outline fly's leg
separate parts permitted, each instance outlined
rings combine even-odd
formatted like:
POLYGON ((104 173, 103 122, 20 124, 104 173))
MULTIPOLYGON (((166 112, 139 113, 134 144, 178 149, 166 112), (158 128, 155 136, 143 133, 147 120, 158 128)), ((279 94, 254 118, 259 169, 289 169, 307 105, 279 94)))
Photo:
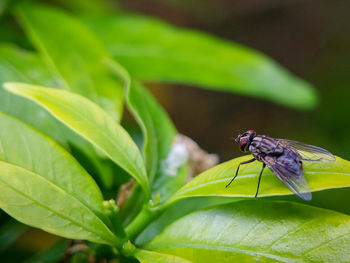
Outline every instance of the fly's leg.
POLYGON ((250 163, 256 160, 254 157, 253 159, 243 162, 240 163, 237 168, 235 176, 231 179, 231 180, 226 186, 226 188, 232 183, 237 176, 239 171, 240 166, 243 164, 245 164, 250 163))
POLYGON ((261 179, 264 169, 266 166, 265 162, 264 164, 263 162, 263 167, 261 171, 259 176, 257 190, 255 195, 255 199, 257 197, 259 189, 261 179))

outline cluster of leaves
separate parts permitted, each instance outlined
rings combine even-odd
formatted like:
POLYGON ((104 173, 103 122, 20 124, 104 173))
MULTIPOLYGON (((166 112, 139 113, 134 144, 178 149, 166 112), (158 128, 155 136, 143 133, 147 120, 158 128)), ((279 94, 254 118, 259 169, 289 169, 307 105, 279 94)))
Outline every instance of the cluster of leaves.
MULTIPOLYGON (((247 200, 253 197, 259 170, 258 163, 243 168, 233 187, 226 189, 225 184, 232 178, 236 165, 250 157, 242 157, 213 167, 186 184, 187 170, 185 156, 174 154, 176 129, 163 109, 139 81, 170 82, 182 82, 207 88, 255 96, 289 106, 303 109, 313 107, 318 99, 310 85, 293 76, 271 60, 252 50, 200 33, 176 28, 157 20, 133 15, 97 16, 73 16, 61 10, 36 4, 19 4, 14 9, 14 14, 36 51, 24 50, 10 43, 0 43, 0 82, 5 83, 0 91, 0 207, 18 221, 68 239, 88 240, 89 252, 99 257, 114 258, 128 262, 136 259, 142 262, 228 262, 237 261, 288 262, 309 261, 346 262, 350 253, 350 219, 348 215, 314 206, 279 200, 247 200), (142 152, 120 123, 124 102, 140 126, 143 136, 142 152), (103 201, 110 194, 116 194, 120 185, 130 176, 138 183, 121 211, 113 200, 103 201)), ((350 187, 350 163, 338 157, 335 162, 327 164, 305 164, 306 177, 313 191, 350 187)), ((260 191, 260 197, 291 195, 290 191, 267 170, 260 191)), ((42 261, 57 261, 64 251, 64 241, 40 256, 42 261)), ((19 235, 25 227, 11 224, 2 227, 19 235)), ((0 234, 0 241, 11 242, 5 235, 0 234)))

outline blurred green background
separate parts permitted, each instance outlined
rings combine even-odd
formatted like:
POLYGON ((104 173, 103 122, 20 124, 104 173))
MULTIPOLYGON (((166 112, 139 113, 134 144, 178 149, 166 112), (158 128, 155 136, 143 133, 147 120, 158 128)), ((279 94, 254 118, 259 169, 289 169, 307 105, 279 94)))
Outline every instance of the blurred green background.
POLYGON ((160 87, 154 87, 154 91, 168 111, 180 131, 194 139, 206 150, 219 154, 222 161, 241 155, 238 148, 230 138, 248 129, 254 129, 259 133, 281 138, 293 139, 321 146, 346 159, 350 159, 350 123, 348 119, 350 111, 350 30, 349 1, 265 1, 261 2, 231 1, 201 1, 200 6, 197 1, 174 1, 125 1, 125 5, 132 10, 157 16, 176 24, 206 31, 218 36, 252 47, 271 57, 295 74, 314 85, 320 94, 320 103, 315 109, 308 111, 301 111, 290 109, 257 99, 224 93, 213 92, 179 85, 164 89, 160 87))
MULTIPOLYGON (((200 2, 175 0, 101 1, 82 1, 52 0, 41 2, 49 3, 66 9, 71 12, 89 14, 111 13, 115 11, 132 12, 156 17, 181 27, 195 29, 256 49, 272 58, 297 76, 311 83, 319 91, 320 101, 315 109, 304 111, 291 109, 258 99, 221 92, 214 92, 183 85, 165 85, 146 83, 169 113, 179 131, 194 139, 206 150, 219 154, 222 160, 227 160, 240 154, 230 138, 248 129, 254 129, 258 132, 272 136, 299 140, 322 146, 345 158, 349 158, 350 134, 350 124, 347 118, 350 108, 347 104, 350 93, 349 85, 350 57, 349 1, 285 1, 273 1, 253 2, 220 0, 216 1, 205 0, 200 2)), ((1 21, 3 31, 0 35, 0 40, 16 42, 25 48, 32 47, 10 15, 2 14, 1 21)), ((16 1, 2 0, 3 9, 16 1)))
MULTIPOLYGON (((324 147, 340 157, 350 160, 350 123, 348 119, 350 112, 349 100, 350 96, 350 1, 345 0, 333 1, 301 1, 297 0, 281 1, 268 0, 264 1, 255 1, 205 0, 199 1, 165 0, 73 1, 65 0, 41 1, 49 3, 79 14, 97 14, 118 11, 138 13, 156 17, 181 27, 196 29, 255 49, 269 56, 296 75, 312 84, 319 93, 320 102, 313 110, 297 110, 255 98, 222 92, 217 92, 179 84, 170 85, 155 83, 145 83, 168 112, 179 131, 195 140, 202 148, 211 153, 218 153, 222 162, 241 155, 236 144, 231 138, 239 133, 249 129, 275 137, 293 139, 324 147)), ((30 257, 34 253, 44 250, 59 239, 37 230, 33 230, 8 220, 8 216, 0 211, 0 251, 2 262, 17 262, 30 257)), ((32 49, 31 45, 12 16, 5 11, 16 1, 0 0, 0 42, 12 42, 26 48, 32 49)), ((127 112, 122 122, 134 133, 138 135, 138 127, 127 112)), ((338 192, 338 196, 346 195, 349 191, 338 192)))

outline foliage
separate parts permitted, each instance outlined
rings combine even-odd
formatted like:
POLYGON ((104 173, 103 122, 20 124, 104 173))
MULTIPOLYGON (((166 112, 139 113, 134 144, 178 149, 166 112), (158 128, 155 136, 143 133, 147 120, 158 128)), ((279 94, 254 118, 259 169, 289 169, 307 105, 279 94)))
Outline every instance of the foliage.
POLYGON ((195 212, 176 221, 145 247, 150 249, 176 255, 180 255, 194 262, 212 262, 213 257, 219 262, 230 262, 234 261, 245 262, 257 261, 262 262, 295 262, 300 260, 308 262, 346 262, 350 252, 348 247, 342 247, 349 242, 349 216, 322 209, 285 202, 262 202, 257 200, 240 202, 234 206, 226 205, 195 212), (339 251, 334 254, 330 251, 339 251), (327 227, 323 225, 326 221, 327 227), (320 236, 320 229, 323 230, 320 236))
MULTIPOLYGON (((202 173, 187 183, 189 152, 176 140, 178 132, 164 109, 139 80, 185 83, 211 89, 257 97, 299 109, 309 109, 317 104, 317 95, 311 85, 294 76, 269 58, 251 49, 198 32, 173 27, 155 19, 127 14, 110 16, 106 2, 94 17, 80 14, 95 7, 90 0, 83 6, 66 4, 68 8, 73 9, 79 16, 60 9, 31 2, 14 5, 11 15, 19 22, 25 33, 23 38, 30 41, 30 48, 19 47, 14 43, 0 43, 0 132, 0 208, 20 222, 64 238, 84 240, 84 249, 70 256, 71 262, 85 262, 90 259, 117 259, 121 262, 228 262, 248 262, 256 260, 264 262, 347 262, 350 252, 350 219, 346 207, 338 207, 338 212, 333 211, 323 202, 304 204, 288 200, 291 193, 269 170, 265 171, 260 191, 261 200, 249 200, 253 197, 261 164, 257 162, 241 168, 240 175, 228 189, 225 184, 231 179, 238 164, 250 157, 245 156, 218 165, 202 173), (137 122, 143 135, 143 142, 140 147, 121 123, 124 104, 137 122), (117 207, 114 199, 104 200, 106 196, 115 197, 126 177, 135 179, 136 185, 123 207, 117 207)), ((338 157, 334 163, 304 163, 305 175, 312 191, 322 193, 327 189, 339 190, 350 186, 350 162, 338 157)), ((1 227, 0 239, 1 245, 0 253, 4 253, 28 227, 14 221, 6 221, 1 227)), ((67 240, 61 240, 49 249, 31 257, 28 262, 55 262, 67 254, 67 240)))
POLYGON ((111 55, 129 70, 131 75, 139 79, 154 82, 185 83, 200 86, 209 89, 238 93, 262 98, 286 105, 298 108, 311 108, 315 106, 317 101, 315 92, 309 84, 295 77, 266 56, 242 46, 224 41, 203 33, 175 28, 163 22, 145 17, 133 15, 118 15, 120 16, 86 17, 84 20, 101 38, 105 43, 111 55))

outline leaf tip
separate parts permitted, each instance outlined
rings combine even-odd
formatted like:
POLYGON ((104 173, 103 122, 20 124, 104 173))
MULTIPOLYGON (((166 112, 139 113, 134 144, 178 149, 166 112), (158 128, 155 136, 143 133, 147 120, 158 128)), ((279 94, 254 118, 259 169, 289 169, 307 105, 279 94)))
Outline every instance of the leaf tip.
POLYGON ((14 82, 6 82, 3 84, 3 88, 8 91, 12 92, 12 90, 16 89, 16 84, 18 83, 14 82))
POLYGON ((29 86, 29 84, 22 83, 16 82, 5 82, 3 85, 4 89, 11 93, 18 94, 22 93, 19 91, 22 90, 26 88, 26 86, 29 86))

